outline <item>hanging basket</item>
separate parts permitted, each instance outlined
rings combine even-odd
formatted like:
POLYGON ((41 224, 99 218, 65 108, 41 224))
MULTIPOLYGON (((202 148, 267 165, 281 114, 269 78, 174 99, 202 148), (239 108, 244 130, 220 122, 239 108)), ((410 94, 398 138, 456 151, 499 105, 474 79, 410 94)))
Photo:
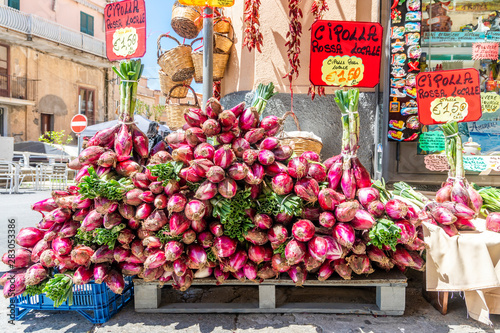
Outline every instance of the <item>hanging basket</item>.
MULTIPOLYGON (((213 55, 213 81, 220 81, 224 76, 225 69, 229 60, 229 54, 215 53, 213 55)), ((198 83, 203 83, 203 51, 196 51, 192 53, 192 58, 195 70, 194 74, 195 82, 198 83)), ((194 40, 191 45, 193 45, 197 41, 202 40, 202 38, 197 38, 199 39, 194 40)))
POLYGON ((295 123, 298 131, 292 132, 284 132, 283 127, 278 137, 281 143, 282 144, 291 146, 298 157, 305 151, 312 151, 320 155, 323 145, 319 137, 315 136, 313 133, 301 131, 301 129, 297 118, 293 112, 287 112, 281 119, 282 125, 287 117, 291 116, 295 123))
POLYGON ((232 28, 232 26, 230 18, 225 17, 221 17, 221 18, 214 19, 214 24, 213 29, 214 33, 229 34, 229 33, 232 28))
POLYGON ((194 73, 194 68, 191 56, 191 45, 182 44, 181 45, 177 39, 167 34, 163 34, 158 37, 157 46, 158 63, 165 74, 171 77, 172 81, 177 82, 184 81, 192 77, 194 73), (162 50, 160 42, 162 37, 167 37, 172 39, 178 43, 179 45, 170 50, 166 51, 162 50))
POLYGON ((174 103, 170 103, 171 95, 172 91, 179 87, 183 87, 183 85, 177 85, 172 87, 168 95, 167 100, 167 104, 165 105, 166 123, 168 127, 172 130, 176 130, 182 127, 186 122, 183 115, 186 110, 190 108, 200 108, 198 98, 195 92, 191 87, 186 87, 191 90, 194 96, 195 104, 174 103))
POLYGON ((160 88, 163 94, 169 96, 173 98, 185 98, 189 90, 189 87, 193 79, 191 78, 180 82, 185 86, 176 87, 171 93, 170 92, 171 88, 181 83, 172 81, 171 77, 166 74, 160 69, 159 72, 160 88))
POLYGON ((219 53, 224 53, 229 54, 231 50, 231 48, 234 42, 234 31, 231 23, 229 23, 229 28, 227 33, 224 33, 214 32, 214 52, 219 53))
POLYGON ((203 20, 201 16, 202 11, 199 6, 187 6, 183 5, 176 1, 173 6, 172 11, 171 25, 174 31, 180 36, 187 39, 191 39, 196 38, 203 27, 203 20))

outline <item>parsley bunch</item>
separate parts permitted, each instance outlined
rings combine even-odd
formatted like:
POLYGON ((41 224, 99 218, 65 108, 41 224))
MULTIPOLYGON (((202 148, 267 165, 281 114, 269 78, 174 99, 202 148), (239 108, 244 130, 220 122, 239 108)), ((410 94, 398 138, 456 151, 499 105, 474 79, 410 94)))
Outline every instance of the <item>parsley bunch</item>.
POLYGON ((125 177, 118 180, 112 179, 100 178, 92 167, 88 168, 89 175, 82 178, 82 180, 79 186, 80 188, 78 192, 84 197, 82 198, 94 199, 97 197, 101 197, 116 201, 122 200, 126 192, 133 188, 131 180, 125 177))
POLYGON ((171 232, 168 222, 165 226, 156 233, 156 236, 160 239, 161 243, 165 244, 166 243, 170 241, 178 241, 182 240, 182 236, 173 236, 172 237, 171 232))
POLYGON ((96 243, 99 245, 107 245, 112 251, 114 248, 119 234, 124 228, 125 230, 126 225, 122 223, 122 224, 116 226, 111 229, 99 228, 95 229, 93 232, 94 239, 94 243, 96 243))
POLYGON ((166 163, 149 166, 146 167, 151 171, 152 176, 158 177, 158 181, 162 181, 165 187, 170 180, 180 181, 179 173, 184 165, 182 162, 170 161, 166 163))
POLYGON ((213 217, 219 217, 221 223, 224 227, 224 234, 234 239, 238 239, 240 241, 244 241, 244 235, 255 226, 252 221, 247 215, 245 211, 247 209, 252 208, 252 201, 250 198, 251 190, 247 190, 243 191, 237 191, 237 194, 233 198, 229 199, 225 198, 219 195, 210 200, 213 206, 213 217))
POLYGON ((372 244, 377 247, 382 249, 384 245, 390 246, 393 251, 397 250, 396 249, 397 241, 401 236, 401 229, 390 220, 386 219, 379 219, 376 224, 369 232, 369 236, 370 240, 368 243, 368 245, 372 244))

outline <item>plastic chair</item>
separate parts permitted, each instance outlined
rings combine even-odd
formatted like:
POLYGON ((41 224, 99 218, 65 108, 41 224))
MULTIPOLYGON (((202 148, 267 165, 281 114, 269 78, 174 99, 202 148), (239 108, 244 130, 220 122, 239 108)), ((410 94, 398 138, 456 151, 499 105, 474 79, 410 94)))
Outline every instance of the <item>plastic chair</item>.
POLYGON ((56 163, 52 165, 52 173, 48 175, 50 180, 51 186, 51 190, 53 190, 54 185, 56 185, 58 190, 59 189, 65 189, 67 186, 68 176, 68 172, 67 165, 64 163, 56 163))
POLYGON ((13 163, 7 162, 0 162, 0 181, 5 181, 6 186, 5 188, 9 190, 9 194, 11 194, 13 189, 14 185, 15 172, 13 163))

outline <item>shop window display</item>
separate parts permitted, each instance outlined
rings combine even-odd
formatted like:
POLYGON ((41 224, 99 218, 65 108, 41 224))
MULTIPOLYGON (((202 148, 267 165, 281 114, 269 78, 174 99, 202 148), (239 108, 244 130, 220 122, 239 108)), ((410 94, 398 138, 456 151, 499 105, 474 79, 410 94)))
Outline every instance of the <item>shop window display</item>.
POLYGON ((445 138, 432 131, 440 131, 438 126, 423 126, 418 123, 417 112, 417 99, 413 98, 414 78, 419 72, 467 68, 474 68, 479 71, 483 114, 478 121, 460 124, 460 132, 462 136, 466 156, 465 166, 468 171, 482 172, 488 169, 496 170, 496 159, 500 159, 500 97, 499 92, 500 82, 500 65, 497 59, 473 59, 473 47, 475 43, 500 43, 500 1, 461 1, 395 0, 391 9, 391 43, 389 125, 388 139, 398 141, 418 141, 418 154, 440 154, 445 138))

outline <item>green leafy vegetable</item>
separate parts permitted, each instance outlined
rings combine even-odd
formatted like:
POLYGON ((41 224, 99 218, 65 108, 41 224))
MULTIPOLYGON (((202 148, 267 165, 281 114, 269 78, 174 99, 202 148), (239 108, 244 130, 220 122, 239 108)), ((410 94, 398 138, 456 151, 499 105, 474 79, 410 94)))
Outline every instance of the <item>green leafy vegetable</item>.
POLYGON ((257 200, 257 204, 256 209, 259 214, 277 215, 280 213, 285 213, 292 216, 300 216, 302 212, 303 201, 298 196, 292 195, 281 196, 271 191, 267 190, 262 193, 257 200))
POLYGON ((24 291, 23 296, 33 296, 38 295, 43 293, 43 288, 44 290, 45 286, 49 280, 47 279, 38 284, 39 285, 32 285, 26 286, 25 293, 24 291))
POLYGON ((42 291, 54 302, 54 307, 58 307, 64 303, 67 299, 69 306, 73 305, 73 284, 72 275, 68 274, 55 274, 53 278, 48 281, 42 291))
POLYGON ((275 249, 274 248, 273 254, 280 254, 282 258, 285 258, 285 249, 289 241, 285 241, 285 242, 281 244, 275 249))
POLYGON ((378 190, 380 194, 380 201, 384 203, 385 205, 392 197, 392 193, 386 189, 385 179, 384 181, 383 177, 381 180, 374 180, 372 186, 374 188, 378 190))
POLYGON ((238 191, 236 195, 231 199, 227 199, 219 195, 210 200, 213 206, 213 216, 220 218, 220 222, 224 227, 224 234, 232 238, 244 241, 244 236, 254 225, 251 219, 246 215, 245 210, 252 207, 253 202, 250 198, 250 190, 243 191, 238 191))
POLYGON ((74 240, 75 244, 79 244, 87 246, 91 246, 94 242, 94 238, 93 233, 95 231, 83 231, 79 228, 76 235, 75 234, 74 240))
POLYGON ((182 240, 182 236, 175 236, 171 235, 171 231, 169 226, 168 224, 166 225, 156 233, 156 235, 160 240, 163 244, 164 244, 170 241, 178 241, 182 240))
POLYGON ((394 188, 393 194, 398 195, 404 198, 405 198, 422 209, 429 200, 426 196, 421 193, 417 192, 408 184, 404 182, 398 182, 398 183, 393 184, 394 188))
POLYGON ((481 213, 486 216, 491 212, 500 212, 500 189, 493 187, 486 187, 480 188, 474 184, 474 186, 478 191, 483 200, 483 204, 481 208, 481 213))
POLYGON ((164 186, 166 186, 170 180, 180 181, 179 173, 184 166, 182 162, 173 161, 169 161, 168 163, 154 165, 146 167, 151 171, 152 176, 158 177, 158 181, 162 181, 164 186))
POLYGON ((385 244, 390 247, 394 252, 396 249, 397 241, 401 236, 401 229, 390 220, 386 219, 379 219, 376 224, 369 232, 369 236, 370 240, 368 243, 368 245, 372 244, 377 247, 382 249, 385 244))
POLYGON ((95 171, 93 167, 88 168, 89 175, 82 178, 80 185, 79 193, 86 199, 94 199, 97 197, 101 197, 116 201, 122 200, 126 192, 133 188, 131 180, 124 177, 118 180, 112 179, 107 179, 107 177, 100 178, 95 171))
POLYGON ((109 230, 104 228, 98 228, 93 231, 94 240, 94 244, 95 243, 99 245, 106 245, 112 250, 114 249, 116 242, 116 241, 121 230, 125 229, 126 225, 122 223, 122 224, 116 226, 109 230))
POLYGON ((217 260, 218 260, 216 255, 211 248, 209 248, 205 249, 205 250, 207 254, 207 259, 212 262, 217 262, 217 260))

